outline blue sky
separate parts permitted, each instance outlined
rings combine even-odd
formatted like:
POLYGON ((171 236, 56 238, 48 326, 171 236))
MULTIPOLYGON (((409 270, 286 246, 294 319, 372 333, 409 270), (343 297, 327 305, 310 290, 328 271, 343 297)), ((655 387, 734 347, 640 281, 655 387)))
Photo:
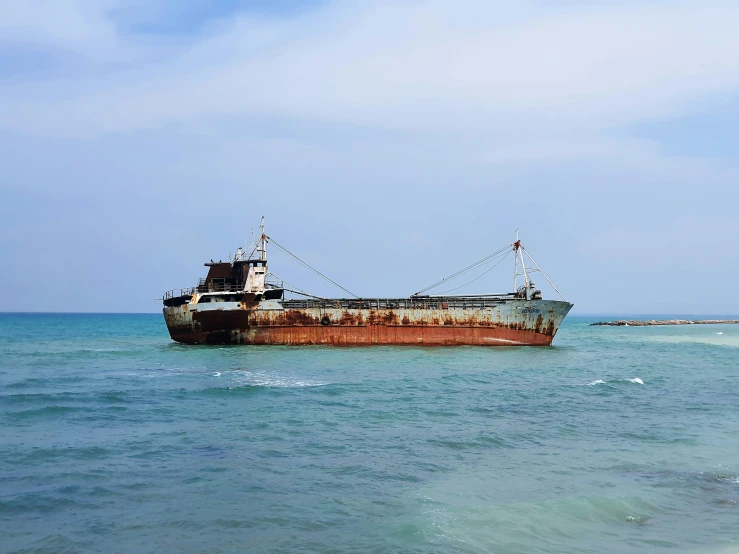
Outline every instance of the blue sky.
MULTIPOLYGON (((739 298, 730 285, 739 268, 739 135, 739 35, 735 31, 739 5, 735 2, 432 1, 282 1, 188 3, 171 1, 6 0, 0 4, 0 222, 0 287, 9 292, 3 311, 156 311, 163 290, 190 285, 203 274, 202 262, 231 254, 265 215, 269 234, 348 288, 364 295, 406 295, 511 242, 517 227, 532 254, 581 313, 688 313, 739 314, 739 298)), ((339 294, 275 252, 270 268, 282 277, 319 294, 339 294)), ((474 284, 468 292, 508 290, 513 269, 505 265, 474 284)))

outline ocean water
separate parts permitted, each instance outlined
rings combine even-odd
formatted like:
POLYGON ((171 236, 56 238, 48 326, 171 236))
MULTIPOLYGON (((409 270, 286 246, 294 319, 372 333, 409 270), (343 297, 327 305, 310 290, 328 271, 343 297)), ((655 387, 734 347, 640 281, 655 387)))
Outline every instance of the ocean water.
POLYGON ((551 348, 475 348, 191 347, 170 342, 160 315, 0 315, 0 552, 125 552, 526 553, 739 552, 739 326, 589 327, 591 319, 568 317, 551 348))

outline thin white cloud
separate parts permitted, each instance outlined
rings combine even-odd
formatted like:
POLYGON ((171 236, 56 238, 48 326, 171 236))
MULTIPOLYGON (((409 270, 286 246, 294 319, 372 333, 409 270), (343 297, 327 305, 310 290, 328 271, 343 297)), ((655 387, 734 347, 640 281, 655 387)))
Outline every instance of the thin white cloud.
MULTIPOLYGON (((166 62, 129 64, 124 70, 90 78, 57 79, 41 85, 17 83, 0 89, 4 100, 0 113, 1 127, 45 134, 92 135, 103 132, 121 132, 222 119, 272 116, 400 130, 452 133, 471 138, 502 136, 525 142, 536 136, 574 137, 686 112, 703 95, 739 88, 739 35, 735 31, 739 5, 725 2, 677 3, 561 10, 527 4, 516 10, 509 3, 472 0, 461 3, 430 2, 333 4, 315 12, 288 20, 237 18, 194 42, 177 45, 166 62)), ((87 23, 66 31, 68 36, 107 41, 111 23, 101 17, 82 18, 78 9, 76 19, 87 23)), ((137 60, 145 60, 146 47, 129 38, 137 60)), ((39 29, 43 36, 54 36, 53 29, 39 29)))
POLYGON ((116 40, 116 32, 113 24, 106 15, 106 8, 111 2, 83 0, 4 0, 0 5, 0 42, 19 46, 43 46, 51 49, 66 48, 77 50, 102 48, 109 45, 116 40))

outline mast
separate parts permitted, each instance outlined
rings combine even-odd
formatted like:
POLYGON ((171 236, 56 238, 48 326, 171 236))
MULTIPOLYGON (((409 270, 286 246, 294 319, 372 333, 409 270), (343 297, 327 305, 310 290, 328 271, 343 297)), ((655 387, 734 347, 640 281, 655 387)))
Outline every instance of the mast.
POLYGON ((520 259, 521 264, 522 268, 522 272, 524 279, 525 285, 528 291, 529 285, 529 281, 524 261, 523 254, 523 248, 520 242, 521 241, 517 241, 517 253, 520 259))
POLYGON ((516 231, 516 241, 513 245, 514 255, 514 294, 518 291, 517 285, 518 269, 518 264, 520 260, 522 275, 524 279, 526 293, 526 297, 528 300, 530 284, 523 256, 523 251, 524 249, 520 241, 518 229, 516 231))
POLYGON ((262 216, 260 225, 261 245, 260 249, 261 253, 260 259, 266 262, 267 258, 266 251, 267 237, 265 233, 264 226, 264 216, 262 216))
POLYGON ((244 260, 247 264, 244 291, 249 292, 260 293, 264 292, 266 288, 267 264, 266 246, 268 239, 264 229, 264 217, 262 216, 259 229, 260 234, 256 240, 256 251, 258 254, 256 258, 244 260))
MULTIPOLYGON (((517 269, 518 261, 517 252, 514 256, 514 265, 513 288, 513 292, 516 293, 517 291, 517 279, 518 273, 517 275, 518 267, 517 269)), ((515 252, 520 244, 519 235, 519 229, 516 229, 516 241, 513 246, 515 252)))

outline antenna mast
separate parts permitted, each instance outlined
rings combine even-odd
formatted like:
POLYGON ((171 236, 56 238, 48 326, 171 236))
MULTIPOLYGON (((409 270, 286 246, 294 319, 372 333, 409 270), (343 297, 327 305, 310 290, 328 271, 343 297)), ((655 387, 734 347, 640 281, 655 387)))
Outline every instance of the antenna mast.
POLYGON ((516 229, 516 241, 513 246, 514 246, 514 265, 513 288, 514 294, 517 290, 517 275, 518 267, 517 269, 518 262, 518 258, 516 250, 517 250, 517 244, 520 244, 518 235, 519 229, 516 229))
POLYGON ((516 231, 516 241, 513 245, 514 254, 514 293, 518 292, 517 281, 517 276, 522 275, 524 279, 527 297, 528 297, 529 284, 529 280, 523 256, 523 251, 524 249, 519 238, 519 228, 516 231), (518 273, 518 266, 519 260, 521 265, 521 274, 518 273))
POLYGON ((260 259, 266 261, 266 251, 267 237, 264 230, 264 216, 262 216, 260 225, 259 230, 260 228, 260 236, 261 242, 260 255, 260 259))

